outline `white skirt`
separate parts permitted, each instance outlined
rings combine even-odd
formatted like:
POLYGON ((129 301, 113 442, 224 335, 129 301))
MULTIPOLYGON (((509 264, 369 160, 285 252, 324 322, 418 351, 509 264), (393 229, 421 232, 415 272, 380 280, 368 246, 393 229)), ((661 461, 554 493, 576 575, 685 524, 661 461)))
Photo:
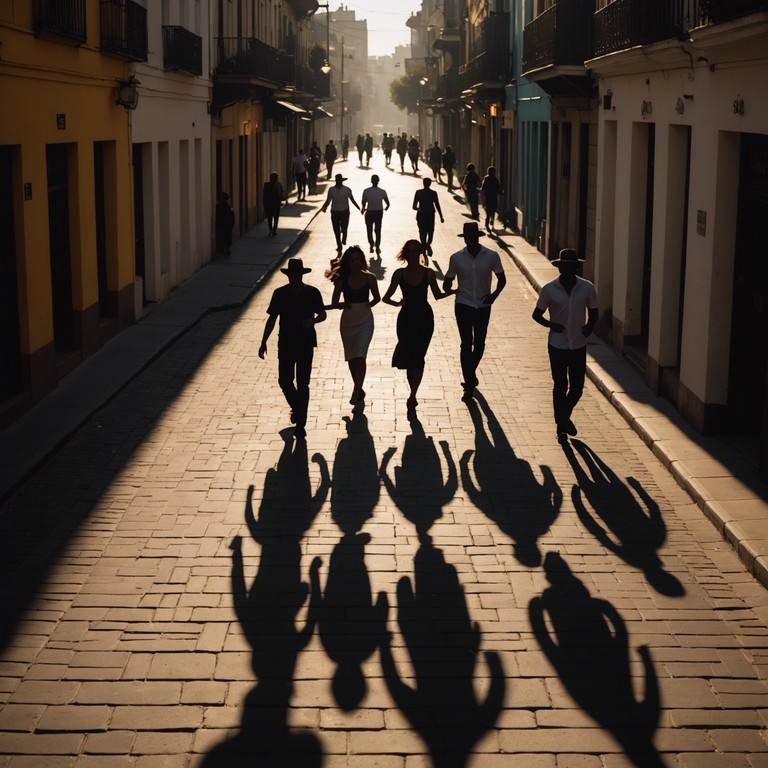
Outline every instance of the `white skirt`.
POLYGON ((344 348, 345 361, 357 358, 365 358, 372 339, 374 327, 373 314, 370 306, 366 303, 353 303, 342 311, 340 323, 340 332, 344 348))

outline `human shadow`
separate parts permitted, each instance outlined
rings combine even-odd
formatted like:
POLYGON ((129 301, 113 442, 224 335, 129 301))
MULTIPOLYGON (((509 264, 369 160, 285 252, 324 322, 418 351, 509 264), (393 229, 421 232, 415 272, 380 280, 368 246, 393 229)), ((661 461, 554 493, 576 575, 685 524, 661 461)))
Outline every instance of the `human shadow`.
POLYGON ((363 700, 367 688, 362 666, 378 647, 386 627, 386 602, 381 597, 373 604, 370 580, 365 561, 365 547, 371 536, 360 532, 365 523, 373 514, 380 492, 377 460, 373 440, 368 430, 367 419, 360 411, 351 418, 346 417, 347 437, 340 442, 336 453, 331 484, 331 514, 343 534, 331 553, 324 591, 320 584, 321 557, 315 558, 311 572, 315 614, 320 638, 327 654, 336 665, 331 687, 338 706, 346 711, 353 711, 363 700))
POLYGON ((377 255, 375 256, 370 256, 368 260, 368 270, 374 275, 378 281, 383 281, 385 278, 387 270, 383 263, 381 255, 377 255))
POLYGON ((634 477, 627 477, 625 482, 586 444, 578 439, 561 444, 564 452, 575 473, 577 484, 573 486, 571 493, 577 514, 583 525, 604 547, 618 556, 628 564, 643 571, 649 583, 660 594, 675 597, 685 595, 685 588, 674 575, 664 570, 658 551, 666 541, 666 527, 658 505, 634 477), (592 511, 584 503, 585 497, 592 511))
POLYGON ((258 681, 257 686, 246 695, 240 733, 211 749, 203 764, 207 768, 251 768, 254 764, 318 768, 323 762, 322 746, 315 733, 292 731, 288 724, 288 713, 293 695, 294 675, 298 656, 311 639, 315 625, 312 594, 301 573, 301 541, 327 496, 330 481, 325 461, 319 453, 312 457, 319 467, 321 478, 315 493, 311 490, 305 441, 293 442, 288 429, 283 436, 285 445, 277 465, 267 473, 258 518, 253 513, 253 485, 248 488, 245 509, 245 520, 252 537, 261 547, 257 572, 249 590, 245 578, 241 536, 232 541, 232 589, 235 612, 252 651, 251 664, 258 681), (309 596, 307 618, 302 628, 297 627, 297 619, 309 596))
POLYGON ((439 441, 447 465, 448 475, 444 483, 440 458, 432 437, 427 437, 419 420, 413 418, 410 422, 412 432, 405 439, 400 467, 395 467, 394 483, 388 473, 388 466, 396 451, 394 447, 387 449, 382 459, 380 473, 387 493, 406 518, 415 526, 419 534, 426 534, 432 526, 442 515, 442 509, 454 496, 458 487, 456 467, 447 442, 439 441))
POLYGON ((400 579, 397 589, 397 621, 413 670, 413 683, 405 680, 398 670, 393 654, 389 634, 381 647, 381 658, 385 681, 391 696, 412 727, 427 744, 435 768, 463 768, 475 744, 494 726, 503 706, 506 684, 499 654, 493 651, 483 652, 489 681, 485 697, 477 695, 475 676, 480 654, 481 634, 479 626, 471 620, 464 591, 455 568, 445 558, 442 551, 435 547, 427 534, 420 534, 420 547, 414 559, 414 581, 407 577, 400 579))
POLYGON ((610 602, 592 597, 559 554, 548 552, 544 560, 544 567, 549 586, 540 597, 532 598, 528 610, 531 626, 540 645, 568 692, 577 704, 602 727, 610 731, 624 749, 629 759, 639 768, 661 768, 666 765, 653 744, 653 736, 660 717, 660 695, 657 677, 648 647, 643 645, 636 650, 642 662, 644 677, 644 697, 638 701, 633 690, 628 633, 622 617, 610 602))
POLYGON ((550 527, 558 515, 562 504, 562 492, 549 466, 540 466, 543 477, 541 484, 535 479, 530 463, 517 457, 495 415, 483 396, 476 390, 475 398, 466 404, 475 429, 475 451, 467 450, 460 460, 462 484, 471 502, 512 539, 515 558, 522 564, 533 567, 542 563, 538 540, 550 527), (474 480, 470 468, 474 469, 474 480))

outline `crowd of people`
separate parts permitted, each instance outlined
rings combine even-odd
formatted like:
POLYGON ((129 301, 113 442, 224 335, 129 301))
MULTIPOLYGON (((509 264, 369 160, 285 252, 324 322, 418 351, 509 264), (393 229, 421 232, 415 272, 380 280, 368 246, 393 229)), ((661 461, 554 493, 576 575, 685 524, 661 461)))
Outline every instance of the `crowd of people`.
MULTIPOLYGON (((415 419, 427 351, 434 331, 434 317, 429 301, 455 296, 454 313, 460 341, 459 354, 464 402, 472 401, 478 382, 477 372, 483 357, 492 306, 507 283, 499 253, 481 243, 479 203, 482 193, 486 229, 493 229, 499 198, 505 193, 492 165, 482 179, 470 162, 460 183, 473 220, 465 223, 460 234, 465 246, 452 254, 441 285, 429 264, 436 217, 445 222, 437 193, 432 187, 433 180, 442 183, 441 171, 445 170, 448 189, 453 189, 454 153, 435 142, 425 156, 434 178, 424 178, 412 201, 419 238, 408 238, 397 253, 398 266, 383 297, 361 246, 346 247, 351 205, 364 214, 370 253, 380 254, 384 212, 390 208, 390 199, 374 173, 359 203, 339 172, 327 192, 322 212, 329 210, 338 253, 326 275, 334 287, 327 304, 318 288, 304 284, 303 276, 311 270, 298 258, 291 258, 283 271, 289 282, 273 292, 258 356, 265 358, 269 339, 279 318, 278 357, 278 382, 288 404, 296 438, 305 438, 313 356, 317 341, 315 326, 326 320, 328 311, 341 310, 340 335, 353 386, 349 401, 354 408, 365 404, 366 357, 375 331, 373 308, 381 302, 399 308, 392 366, 406 371, 409 393, 406 403, 407 418, 415 419)), ((542 289, 531 318, 549 330, 548 347, 553 387, 553 409, 558 441, 578 433, 571 417, 583 391, 586 366, 586 345, 598 318, 596 294, 593 284, 578 275, 580 259, 574 249, 563 249, 553 263, 561 274, 542 289)), ((298 201, 315 192, 321 152, 315 141, 306 156, 301 148, 292 161, 298 201)), ((416 137, 384 135, 381 147, 389 168, 393 150, 398 154, 403 172, 406 155, 418 173, 419 149, 416 137)), ((280 207, 286 197, 275 172, 263 188, 270 237, 276 233, 280 207)), ((371 135, 359 135, 356 144, 361 166, 369 164, 373 145, 371 135)), ((331 139, 323 155, 329 180, 337 152, 331 139)), ((345 135, 341 146, 346 156, 349 140, 345 135)))

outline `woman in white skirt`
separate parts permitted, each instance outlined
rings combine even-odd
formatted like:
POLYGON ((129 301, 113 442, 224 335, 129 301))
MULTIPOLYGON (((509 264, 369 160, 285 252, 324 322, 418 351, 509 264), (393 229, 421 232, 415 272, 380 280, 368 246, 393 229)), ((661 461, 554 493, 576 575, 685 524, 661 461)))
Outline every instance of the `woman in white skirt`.
POLYGON ((373 335, 374 325, 372 309, 380 300, 380 294, 376 277, 369 271, 364 252, 358 245, 352 245, 334 263, 326 275, 334 284, 333 297, 329 309, 343 309, 340 324, 340 332, 344 348, 345 359, 348 363, 354 386, 350 401, 354 405, 364 400, 365 394, 363 387, 366 374, 366 356, 373 335))

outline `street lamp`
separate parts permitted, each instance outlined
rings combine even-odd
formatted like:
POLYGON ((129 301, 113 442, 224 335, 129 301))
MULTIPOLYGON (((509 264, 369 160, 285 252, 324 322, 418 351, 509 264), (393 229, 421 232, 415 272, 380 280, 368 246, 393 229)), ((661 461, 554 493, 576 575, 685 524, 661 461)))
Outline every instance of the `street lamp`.
POLYGON ((331 72, 330 59, 330 35, 329 31, 330 17, 330 12, 329 3, 322 4, 318 3, 318 8, 326 8, 326 58, 324 63, 320 68, 323 74, 327 75, 331 72))

